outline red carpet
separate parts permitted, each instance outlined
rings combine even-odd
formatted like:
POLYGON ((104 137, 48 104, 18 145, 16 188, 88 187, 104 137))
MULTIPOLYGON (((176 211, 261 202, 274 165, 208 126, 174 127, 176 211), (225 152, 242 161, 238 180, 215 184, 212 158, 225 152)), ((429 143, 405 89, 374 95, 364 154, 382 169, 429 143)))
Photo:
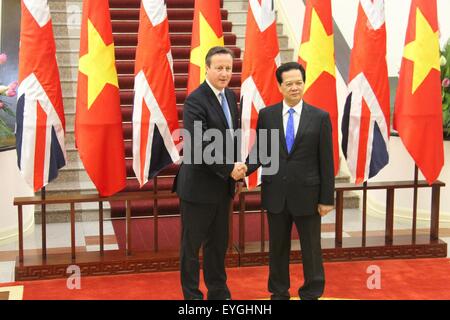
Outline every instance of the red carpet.
MULTIPOLYGON (((329 263, 325 263, 326 283, 324 299, 444 299, 450 299, 450 259, 416 259, 414 260, 389 260, 329 263), (378 266, 381 271, 381 289, 367 289, 367 281, 371 274, 367 274, 367 268, 372 265, 378 266)), ((11 284, 2 284, 0 287, 23 285, 24 289, 23 299, 28 300, 53 299, 97 299, 106 300, 110 299, 133 300, 147 299, 156 300, 171 300, 182 299, 178 272, 167 272, 163 273, 153 273, 115 276, 87 277, 81 279, 81 290, 69 290, 66 286, 66 279, 22 282, 18 282, 11 284)), ((228 268, 229 286, 234 300, 261 299, 266 299, 270 296, 267 291, 267 267, 228 268)), ((291 265, 291 297, 297 297, 296 291, 302 280, 302 265, 291 265)))

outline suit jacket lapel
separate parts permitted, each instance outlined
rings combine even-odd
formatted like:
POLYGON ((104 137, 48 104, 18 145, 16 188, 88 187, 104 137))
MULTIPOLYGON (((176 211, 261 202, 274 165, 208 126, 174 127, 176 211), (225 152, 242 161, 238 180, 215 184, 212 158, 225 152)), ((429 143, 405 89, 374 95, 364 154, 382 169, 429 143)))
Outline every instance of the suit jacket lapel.
POLYGON ((302 135, 308 127, 311 122, 310 119, 310 112, 309 105, 305 103, 303 103, 300 120, 299 126, 297 130, 296 135, 294 142, 293 149, 292 147, 291 153, 293 152, 300 143, 302 135))
POLYGON ((217 98, 212 90, 206 82, 206 81, 203 83, 204 87, 204 88, 207 93, 208 98, 210 103, 216 111, 219 116, 222 120, 222 122, 225 128, 229 128, 228 127, 227 121, 221 106, 217 98))

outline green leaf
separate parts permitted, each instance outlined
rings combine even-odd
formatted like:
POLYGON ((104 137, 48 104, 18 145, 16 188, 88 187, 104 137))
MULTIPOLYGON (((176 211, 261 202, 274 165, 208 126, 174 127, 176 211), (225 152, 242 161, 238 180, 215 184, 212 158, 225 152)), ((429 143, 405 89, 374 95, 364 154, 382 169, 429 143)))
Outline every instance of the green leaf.
POLYGON ((14 133, 0 117, 0 136, 11 135, 15 134, 14 133))
POLYGON ((16 115, 15 114, 11 109, 6 106, 1 109, 2 110, 11 117, 15 118, 16 115))

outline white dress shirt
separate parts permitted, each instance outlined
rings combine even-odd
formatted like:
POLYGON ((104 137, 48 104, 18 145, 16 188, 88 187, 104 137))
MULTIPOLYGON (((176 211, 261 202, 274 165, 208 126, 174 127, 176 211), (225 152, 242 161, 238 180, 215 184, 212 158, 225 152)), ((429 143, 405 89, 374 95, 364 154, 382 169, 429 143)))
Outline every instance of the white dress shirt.
POLYGON ((293 107, 289 107, 283 99, 283 106, 282 113, 283 117, 284 133, 286 138, 286 133, 287 125, 289 117, 289 109, 294 109, 293 117, 294 123, 294 137, 296 136, 300 121, 301 114, 303 105, 303 101, 301 100, 297 105, 293 107))

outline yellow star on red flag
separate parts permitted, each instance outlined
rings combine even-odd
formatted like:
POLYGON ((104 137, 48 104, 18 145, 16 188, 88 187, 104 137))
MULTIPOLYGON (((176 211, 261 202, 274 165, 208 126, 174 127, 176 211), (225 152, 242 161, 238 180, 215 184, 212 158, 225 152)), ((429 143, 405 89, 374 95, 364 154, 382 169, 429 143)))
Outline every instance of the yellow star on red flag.
POLYGON ((114 50, 114 44, 106 45, 101 36, 90 20, 88 20, 88 53, 80 57, 79 62, 79 71, 88 77, 88 109, 90 109, 92 105, 105 86, 108 84, 118 87, 118 79, 115 65, 114 50))

